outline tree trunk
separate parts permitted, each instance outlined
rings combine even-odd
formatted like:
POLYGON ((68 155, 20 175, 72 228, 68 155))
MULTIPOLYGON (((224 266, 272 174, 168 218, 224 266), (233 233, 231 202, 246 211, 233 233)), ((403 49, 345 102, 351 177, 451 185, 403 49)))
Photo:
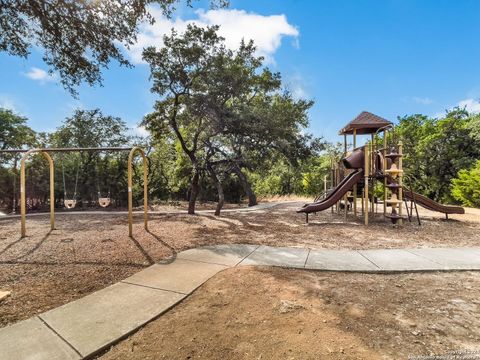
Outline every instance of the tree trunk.
POLYGON ((246 194, 248 198, 248 206, 250 207, 256 205, 257 205, 257 199, 255 194, 245 174, 243 173, 238 165, 237 164, 234 168, 234 172, 238 177, 246 194))
POLYGON ((207 163, 207 168, 209 172, 211 178, 215 185, 217 189, 218 196, 218 200, 215 212, 215 216, 220 216, 221 210, 223 208, 224 202, 224 195, 223 186, 221 182, 211 164, 207 163))
POLYGON ((195 214, 195 209, 196 201, 199 191, 199 172, 196 170, 194 170, 194 174, 191 181, 191 188, 189 200, 188 213, 192 215, 195 214))

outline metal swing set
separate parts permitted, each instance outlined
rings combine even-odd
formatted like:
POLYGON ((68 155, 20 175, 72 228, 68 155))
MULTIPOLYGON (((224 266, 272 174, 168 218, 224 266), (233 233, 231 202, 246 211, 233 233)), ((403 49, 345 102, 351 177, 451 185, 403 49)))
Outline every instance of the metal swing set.
MULTIPOLYGON (((144 209, 143 214, 145 230, 148 230, 148 160, 142 147, 103 147, 101 148, 54 148, 32 149, 28 150, 22 149, 18 149, 0 150, 0 153, 23 153, 20 163, 20 201, 21 223, 21 238, 26 237, 26 161, 31 154, 40 153, 45 157, 49 164, 50 216, 50 226, 51 230, 55 230, 55 209, 54 186, 54 162, 50 154, 57 152, 63 153, 68 152, 98 152, 121 151, 129 151, 128 162, 128 214, 129 236, 133 237, 133 194, 132 190, 133 184, 133 163, 134 157, 138 154, 141 156, 143 164, 143 171, 144 209)), ((64 205, 66 209, 72 209, 76 207, 77 203, 77 189, 79 174, 79 165, 77 169, 75 183, 75 187, 72 198, 68 198, 65 177, 65 173, 62 160, 62 172, 64 192, 64 205)), ((111 202, 109 190, 107 197, 102 197, 98 183, 98 196, 97 200, 99 205, 104 208, 109 206, 111 202)))

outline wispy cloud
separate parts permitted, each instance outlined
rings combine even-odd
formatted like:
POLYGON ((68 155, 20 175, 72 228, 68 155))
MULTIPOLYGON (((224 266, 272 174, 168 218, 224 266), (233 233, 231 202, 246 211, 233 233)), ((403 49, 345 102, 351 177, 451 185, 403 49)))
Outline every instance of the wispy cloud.
POLYGON ((480 113, 480 100, 476 100, 472 98, 467 98, 469 99, 465 99, 459 102, 458 105, 461 108, 465 108, 468 112, 473 113, 480 113))
POLYGON ((237 49, 242 39, 246 41, 253 40, 257 48, 257 55, 264 56, 267 62, 274 63, 274 55, 281 45, 283 37, 292 37, 294 46, 298 47, 299 30, 294 26, 290 24, 284 14, 266 16, 242 10, 230 9, 208 10, 198 10, 196 13, 197 19, 185 20, 178 18, 174 20, 166 19, 157 8, 151 7, 149 11, 154 17, 156 21, 153 25, 145 24, 141 27, 141 31, 137 38, 137 42, 128 51, 132 61, 137 64, 142 62, 142 54, 143 48, 150 46, 163 47, 163 35, 168 34, 173 27, 180 33, 184 31, 189 23, 202 27, 216 25, 220 26, 219 34, 225 38, 226 46, 232 49, 237 49))
POLYGON ((50 74, 46 71, 42 69, 35 67, 31 67, 29 71, 24 74, 27 78, 37 81, 41 83, 52 82, 56 81, 56 76, 50 74))
POLYGON ((286 82, 287 86, 288 89, 296 99, 306 99, 310 97, 309 93, 307 89, 307 86, 305 78, 299 73, 298 72, 286 78, 286 82))
POLYGON ((455 107, 458 107, 462 109, 464 108, 466 110, 470 113, 474 113, 476 114, 480 113, 480 99, 476 100, 473 98, 468 98, 458 102, 456 105, 448 107, 447 109, 442 112, 438 112, 433 115, 434 118, 443 118, 447 112, 451 110, 455 107))
POLYGON ((430 98, 426 97, 412 97, 412 101, 419 104, 425 105, 429 105, 433 103, 435 101, 430 98))

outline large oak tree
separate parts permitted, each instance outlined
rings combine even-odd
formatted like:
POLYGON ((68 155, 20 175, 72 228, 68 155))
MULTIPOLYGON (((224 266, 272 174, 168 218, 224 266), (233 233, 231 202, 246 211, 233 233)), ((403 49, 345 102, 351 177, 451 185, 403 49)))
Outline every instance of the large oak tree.
MULTIPOLYGON (((131 67, 130 63, 122 50, 122 46, 128 47, 135 43, 140 24, 144 21, 154 22, 148 11, 148 5, 158 6, 166 17, 171 16, 177 3, 182 0, 15 0, 0 0, 0 50, 12 55, 27 58, 33 46, 37 46, 43 53, 43 59, 48 66, 51 73, 59 72, 61 84, 73 94, 76 94, 76 87, 83 82, 93 85, 102 83, 101 71, 113 60, 124 66, 131 67)), ((211 0, 211 6, 227 6, 228 0, 211 0)), ((186 5, 190 5, 196 0, 185 0, 186 5)))

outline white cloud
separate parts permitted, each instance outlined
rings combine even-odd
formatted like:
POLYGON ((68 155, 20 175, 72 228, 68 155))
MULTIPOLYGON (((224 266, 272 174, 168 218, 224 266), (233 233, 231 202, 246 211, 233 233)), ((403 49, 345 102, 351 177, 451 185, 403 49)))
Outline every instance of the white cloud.
POLYGON ((296 27, 288 23, 285 14, 264 16, 254 13, 249 13, 243 10, 230 9, 208 10, 210 11, 200 10, 196 11, 197 19, 185 20, 178 18, 174 20, 166 19, 157 8, 151 7, 149 11, 154 17, 156 21, 153 25, 145 24, 141 27, 141 31, 137 39, 137 43, 130 48, 129 52, 131 59, 134 63, 142 63, 142 52, 144 47, 151 46, 161 47, 163 44, 163 36, 168 33, 174 28, 180 33, 184 31, 188 24, 194 24, 201 27, 205 27, 211 25, 220 25, 219 34, 224 37, 226 46, 231 49, 237 49, 242 39, 246 41, 253 40, 257 49, 257 55, 264 56, 266 61, 272 63, 274 60, 273 56, 281 45, 282 38, 286 36, 292 37, 294 41, 293 45, 298 48, 298 40, 299 32, 296 27))
POLYGON ((458 105, 461 108, 465 108, 468 112, 475 113, 480 113, 480 100, 476 100, 472 98, 468 98, 459 102, 458 105))
POLYGON ((427 97, 412 97, 412 100, 416 103, 424 105, 429 105, 433 103, 434 101, 431 99, 427 97))
POLYGON ((455 107, 458 107, 462 109, 465 108, 468 112, 473 113, 480 113, 480 100, 476 100, 472 98, 468 98, 458 102, 455 106, 451 106, 446 109, 445 111, 436 113, 432 116, 435 118, 441 118, 445 117, 446 113, 451 110, 455 107))
POLYGON ((306 82, 303 76, 299 73, 294 73, 294 74, 288 77, 287 80, 287 86, 288 90, 292 93, 293 97, 297 99, 308 99, 310 96, 306 86, 306 82))
POLYGON ((144 126, 138 126, 135 128, 133 128, 134 135, 136 135, 145 138, 150 136, 150 134, 146 129, 144 126))
POLYGON ((50 74, 44 70, 36 67, 31 67, 29 71, 23 75, 35 81, 39 81, 40 83, 44 83, 54 81, 56 80, 56 76, 50 74))

